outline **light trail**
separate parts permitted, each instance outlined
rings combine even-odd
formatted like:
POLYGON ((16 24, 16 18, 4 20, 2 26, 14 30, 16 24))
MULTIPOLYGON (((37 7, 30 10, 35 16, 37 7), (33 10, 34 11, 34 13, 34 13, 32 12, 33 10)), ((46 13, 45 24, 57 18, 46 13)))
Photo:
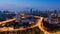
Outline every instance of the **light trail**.
POLYGON ((38 26, 40 30, 44 32, 44 34, 51 34, 47 31, 46 31, 44 27, 42 22, 43 18, 44 17, 40 17, 40 19, 38 19, 37 26, 38 26))
POLYGON ((2 24, 7 24, 5 23, 11 22, 17 19, 15 18, 11 19, 10 19, 0 22, 0 26, 2 24))
MULTIPOLYGON (((42 23, 43 17, 39 17, 39 18, 36 23, 36 24, 30 27, 25 28, 23 27, 18 28, 20 29, 15 29, 12 27, 6 27, 0 28, 0 32, 7 31, 13 31, 24 30, 31 28, 33 28, 38 26, 40 30, 44 32, 44 34, 50 34, 50 33, 46 31, 42 24, 44 23, 42 23)), ((0 22, 0 24, 4 24, 8 22, 10 22, 16 20, 14 17, 13 19, 5 20, 7 21, 0 22)))
MULTIPOLYGON (((30 27, 25 28, 23 27, 18 28, 20 29, 15 29, 12 27, 6 27, 0 28, 0 32, 3 31, 14 31, 21 30, 25 30, 31 28, 33 28, 37 26, 37 25, 37 24, 30 27)), ((9 22, 10 22, 10 20, 12 21, 16 19, 14 18, 15 19, 10 19, 9 21, 7 20, 5 23, 4 21, 4 25, 7 21, 9 22)), ((2 21, 1 24, 3 24, 2 21)))

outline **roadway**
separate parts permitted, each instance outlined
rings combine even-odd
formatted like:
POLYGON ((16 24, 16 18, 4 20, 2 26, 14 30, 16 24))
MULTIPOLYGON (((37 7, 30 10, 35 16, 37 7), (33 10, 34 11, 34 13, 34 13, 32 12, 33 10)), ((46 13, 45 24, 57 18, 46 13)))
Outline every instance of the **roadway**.
MULTIPOLYGON (((45 33, 43 34, 50 34, 48 31, 47 32, 43 26, 43 22, 42 24, 43 17, 39 17, 39 18, 36 23, 36 24, 30 27, 25 28, 23 27, 18 28, 20 29, 15 29, 12 27, 6 27, 0 28, 0 32, 7 31, 16 31, 21 30, 25 30, 30 28, 39 27, 39 29, 43 32, 45 33)), ((10 22, 16 20, 14 17, 13 19, 5 20, 7 21, 0 22, 0 24, 4 24, 8 22, 10 22)))
POLYGON ((8 19, 4 21, 0 22, 0 25, 4 25, 9 22, 11 22, 17 19, 15 18, 11 19, 8 19))

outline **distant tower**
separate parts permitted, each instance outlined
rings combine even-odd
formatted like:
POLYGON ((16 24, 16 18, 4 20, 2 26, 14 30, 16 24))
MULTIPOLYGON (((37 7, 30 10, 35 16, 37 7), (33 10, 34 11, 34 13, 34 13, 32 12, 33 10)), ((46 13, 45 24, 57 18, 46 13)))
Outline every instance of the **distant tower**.
POLYGON ((33 12, 31 8, 30 11, 31 15, 33 12))
POLYGON ((16 22, 20 22, 20 14, 17 12, 15 12, 16 16, 16 22))

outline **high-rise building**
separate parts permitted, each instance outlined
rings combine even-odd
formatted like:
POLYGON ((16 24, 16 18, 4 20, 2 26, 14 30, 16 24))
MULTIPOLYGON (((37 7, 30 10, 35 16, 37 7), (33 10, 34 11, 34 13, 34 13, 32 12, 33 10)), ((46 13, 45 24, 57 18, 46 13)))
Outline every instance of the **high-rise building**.
POLYGON ((33 12, 31 8, 30 11, 31 15, 33 12))
POLYGON ((16 19, 16 22, 20 22, 20 14, 17 12, 15 12, 16 16, 15 15, 16 19))

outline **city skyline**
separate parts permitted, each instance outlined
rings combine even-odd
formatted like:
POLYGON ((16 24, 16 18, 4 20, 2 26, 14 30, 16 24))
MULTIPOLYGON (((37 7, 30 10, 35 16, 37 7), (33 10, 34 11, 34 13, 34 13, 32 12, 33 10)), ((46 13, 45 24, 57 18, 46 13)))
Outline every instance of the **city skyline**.
POLYGON ((60 0, 0 0, 0 10, 14 10, 19 11, 25 9, 34 8, 34 9, 47 10, 57 10, 55 9, 59 10, 60 8, 60 0))

